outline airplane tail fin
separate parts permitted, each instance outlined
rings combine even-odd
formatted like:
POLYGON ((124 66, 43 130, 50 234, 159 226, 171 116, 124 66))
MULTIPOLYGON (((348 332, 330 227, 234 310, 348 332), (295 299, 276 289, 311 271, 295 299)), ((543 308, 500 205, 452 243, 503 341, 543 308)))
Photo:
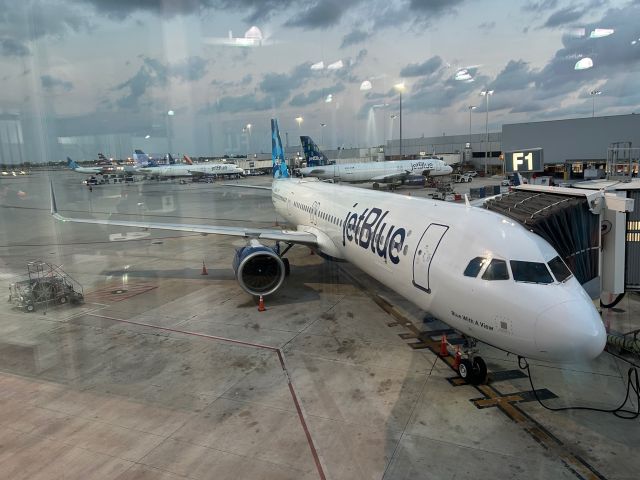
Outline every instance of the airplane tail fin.
POLYGON ((193 165, 193 161, 192 160, 189 156, 185 154, 183 157, 184 163, 188 164, 189 165, 193 165))
POLYGON ((67 157, 67 165, 70 169, 74 170, 80 166, 73 160, 69 157, 67 157))
POLYGON ((134 153, 133 157, 136 165, 139 166, 149 166, 153 165, 153 163, 148 155, 141 150, 135 150, 134 153))
POLYGON ((273 178, 288 178, 289 176, 283 148, 279 132, 277 119, 271 119, 272 149, 272 158, 273 178))
POLYGON ((328 158, 326 156, 309 136, 300 136, 301 143, 303 147, 306 162, 308 167, 313 166, 325 165, 329 164, 328 158))
POLYGON ((168 157, 168 162, 170 165, 174 165, 176 163, 174 159, 170 153, 166 156, 168 157))

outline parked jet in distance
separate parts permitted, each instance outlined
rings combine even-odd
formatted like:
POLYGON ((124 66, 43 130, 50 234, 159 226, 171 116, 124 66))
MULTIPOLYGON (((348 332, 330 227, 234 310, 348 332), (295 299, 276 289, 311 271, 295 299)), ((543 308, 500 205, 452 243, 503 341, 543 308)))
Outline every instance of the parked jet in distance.
POLYGON ((327 158, 320 150, 310 137, 300 136, 308 166, 316 163, 316 166, 310 166, 300 169, 301 176, 312 177, 352 183, 365 182, 403 184, 410 176, 435 176, 450 175, 454 170, 442 160, 436 159, 399 160, 395 161, 370 162, 323 165, 315 162, 326 162, 327 158))
POLYGON ((159 165, 153 162, 145 153, 140 150, 135 150, 134 158, 141 166, 137 169, 140 173, 158 177, 186 177, 210 175, 243 175, 244 171, 232 163, 210 163, 194 164, 190 157, 184 155, 185 164, 177 164, 171 155, 168 153, 169 165, 159 165))
POLYGON ((100 174, 104 172, 104 166, 86 167, 82 167, 69 157, 67 157, 67 167, 77 173, 86 174, 100 174))
POLYGON ((157 177, 193 177, 209 175, 216 175, 220 176, 229 175, 243 175, 245 171, 233 163, 205 163, 201 164, 183 164, 161 165, 149 167, 140 167, 139 172, 157 177))
MULTIPOLYGON (((288 270, 288 259, 282 258, 288 249, 280 249, 280 243, 306 245, 328 259, 348 261, 380 282, 459 331, 473 343, 475 339, 516 355, 546 361, 559 362, 593 359, 603 351, 606 337, 603 323, 590 298, 551 245, 539 236, 500 214, 481 208, 346 186, 310 179, 289 179, 276 120, 272 120, 272 150, 274 179, 270 191, 275 208, 296 230, 249 228, 195 224, 165 224, 156 222, 67 218, 58 213, 52 187, 51 208, 53 216, 60 221, 206 233, 243 237, 248 243, 236 252, 232 265, 241 288, 253 295, 271 295, 282 286, 288 270), (263 245, 264 240, 276 241, 275 247, 263 245)), ((472 383, 479 383, 486 378, 486 363, 471 350, 461 363, 458 373, 472 383)))

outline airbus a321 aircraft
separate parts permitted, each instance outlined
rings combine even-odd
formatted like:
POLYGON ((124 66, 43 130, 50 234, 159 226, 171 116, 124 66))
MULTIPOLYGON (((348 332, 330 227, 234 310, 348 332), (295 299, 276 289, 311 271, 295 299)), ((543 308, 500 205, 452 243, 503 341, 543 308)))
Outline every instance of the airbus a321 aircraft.
MULTIPOLYGON (((403 184, 410 176, 436 176, 451 175, 453 168, 440 159, 418 159, 416 160, 405 160, 374 162, 352 163, 310 166, 300 169, 301 175, 305 177, 314 177, 322 179, 331 179, 337 182, 347 182, 351 183, 368 182, 393 184, 398 183, 403 184)), ((309 136, 300 136, 308 165, 314 164, 314 160, 322 159, 326 161, 326 157, 309 136)))
MULTIPOLYGON (((575 361, 595 358, 603 351, 606 337, 602 321, 589 297, 550 244, 510 219, 485 209, 415 197, 396 195, 308 179, 289 179, 276 121, 272 120, 273 183, 270 190, 275 208, 296 230, 289 230, 90 219, 67 218, 58 214, 52 188, 52 215, 62 221, 196 232, 244 237, 248 243, 236 252, 233 265, 239 286, 252 295, 274 294, 282 285, 288 272, 288 259, 283 258, 288 248, 280 250, 280 243, 307 245, 328 259, 348 261, 463 334, 474 347, 476 339, 519 356, 548 361, 575 361), (275 247, 263 245, 265 239, 277 242, 275 247)), ((470 382, 479 383, 486 378, 486 363, 470 347, 461 363, 458 373, 470 382)))
MULTIPOLYGON (((151 175, 158 177, 194 177, 208 175, 243 175, 244 170, 236 165, 231 163, 212 163, 194 164, 189 157, 184 157, 191 163, 181 164, 160 165, 141 167, 138 169, 140 173, 151 175)), ((143 152, 136 150, 136 155, 147 155, 143 152)))

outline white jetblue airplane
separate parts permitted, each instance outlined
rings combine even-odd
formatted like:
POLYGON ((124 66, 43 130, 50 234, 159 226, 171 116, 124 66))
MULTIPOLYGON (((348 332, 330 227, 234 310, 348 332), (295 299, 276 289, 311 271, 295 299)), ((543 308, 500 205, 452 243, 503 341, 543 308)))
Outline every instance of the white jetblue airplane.
POLYGON ((370 162, 323 165, 311 165, 314 160, 328 160, 309 136, 300 136, 301 141, 307 162, 310 166, 300 169, 302 177, 313 177, 351 183, 367 182, 382 183, 404 183, 409 177, 424 176, 437 176, 450 175, 454 169, 441 160, 436 159, 399 160, 395 161, 370 162))
MULTIPOLYGON (((549 361, 591 360, 602 352, 606 338, 602 320, 589 297, 550 244, 520 225, 503 216, 485 209, 415 197, 396 195, 308 179, 289 179, 276 121, 272 120, 273 185, 270 189, 275 210, 297 229, 288 230, 110 220, 66 218, 58 214, 52 189, 52 214, 60 221, 196 232, 244 237, 248 243, 236 252, 233 265, 239 285, 251 295, 266 295, 276 292, 282 285, 288 272, 288 259, 282 258, 288 249, 280 250, 280 243, 307 245, 328 259, 348 261, 463 334, 474 347, 475 339, 520 356, 549 361), (277 242, 274 247, 263 245, 264 239, 277 242)), ((474 350, 468 349, 459 369, 460 376, 478 384, 486 378, 486 365, 480 357, 471 357, 474 350)))
POLYGON ((105 171, 103 166, 87 167, 82 167, 69 157, 67 157, 67 167, 73 171, 77 173, 86 174, 101 174, 105 171))
POLYGON ((244 170, 236 165, 231 163, 214 163, 192 164, 176 164, 152 166, 141 167, 137 170, 141 173, 152 175, 158 177, 194 177, 208 175, 244 175, 244 170))

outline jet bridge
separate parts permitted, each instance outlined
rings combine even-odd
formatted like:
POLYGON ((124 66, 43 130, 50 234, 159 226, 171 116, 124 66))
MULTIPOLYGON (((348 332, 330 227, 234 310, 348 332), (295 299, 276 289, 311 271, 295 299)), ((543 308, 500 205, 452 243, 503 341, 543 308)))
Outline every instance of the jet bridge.
POLYGON ((625 291, 625 218, 628 212, 633 212, 634 200, 619 192, 610 192, 602 189, 596 190, 551 187, 531 185, 521 185, 512 192, 487 201, 483 207, 509 217, 547 240, 558 252, 577 278, 593 298, 599 297, 602 291, 613 293, 621 293, 625 291))

